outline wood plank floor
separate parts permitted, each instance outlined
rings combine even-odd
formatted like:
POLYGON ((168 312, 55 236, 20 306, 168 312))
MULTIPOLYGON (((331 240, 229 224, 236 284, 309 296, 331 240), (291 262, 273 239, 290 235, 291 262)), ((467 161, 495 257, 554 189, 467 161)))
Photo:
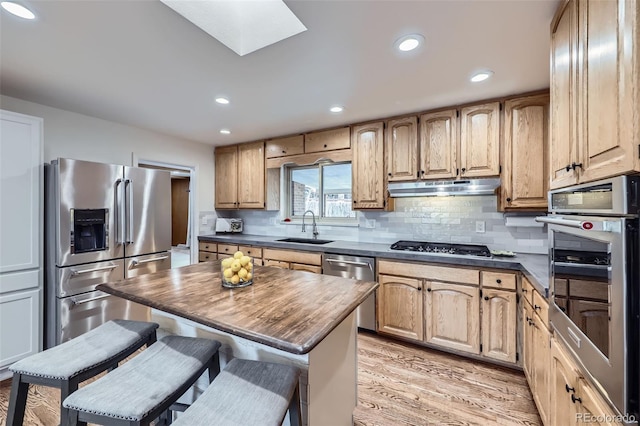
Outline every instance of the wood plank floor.
MULTIPOLYGON (((541 425, 532 397, 523 374, 515 371, 381 337, 371 333, 360 333, 358 341, 359 371, 358 406, 354 412, 354 422, 355 426, 440 425, 541 425)), ((24 426, 58 426, 59 390, 38 386, 30 386, 24 426)), ((10 388, 10 379, 0 383, 0 424, 5 426, 10 388)))

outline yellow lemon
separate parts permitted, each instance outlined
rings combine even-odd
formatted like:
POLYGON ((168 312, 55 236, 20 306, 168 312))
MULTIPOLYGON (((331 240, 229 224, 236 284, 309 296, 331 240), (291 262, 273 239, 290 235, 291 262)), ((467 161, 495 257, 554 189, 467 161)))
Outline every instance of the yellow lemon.
POLYGON ((233 261, 231 265, 231 270, 234 272, 238 272, 242 267, 241 262, 237 259, 233 261))
POLYGON ((238 276, 242 279, 246 279, 248 272, 246 269, 243 268, 238 271, 238 276))
POLYGON ((251 271, 253 266, 252 262, 250 262, 245 265, 244 264, 244 268, 248 271, 251 271))
POLYGON ((233 271, 229 268, 228 268, 224 270, 223 274, 225 278, 230 278, 234 275, 233 271))
POLYGON ((240 281, 240 277, 237 275, 233 275, 232 279, 231 277, 231 282, 234 284, 238 284, 240 281))
POLYGON ((241 259, 244 255, 242 251, 238 251, 234 253, 233 257, 236 259, 241 259))
POLYGON ((245 278, 244 277, 245 281, 250 281, 252 278, 252 274, 249 272, 247 272, 247 274, 245 278))
POLYGON ((242 256, 240 259, 241 265, 244 266, 251 262, 251 257, 247 256, 242 256))
POLYGON ((233 262, 233 258, 232 258, 229 257, 222 260, 221 264, 223 268, 227 268, 230 267, 232 262, 233 262))

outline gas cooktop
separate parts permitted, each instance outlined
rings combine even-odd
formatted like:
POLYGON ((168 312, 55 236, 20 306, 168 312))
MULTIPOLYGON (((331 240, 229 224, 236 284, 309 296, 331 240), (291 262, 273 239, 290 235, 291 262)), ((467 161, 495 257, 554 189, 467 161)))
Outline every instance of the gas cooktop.
POLYGON ((491 254, 489 250, 486 246, 478 245, 456 244, 424 242, 411 241, 399 241, 391 245, 390 249, 394 250, 415 251, 413 252, 435 253, 487 257, 491 257, 491 254))

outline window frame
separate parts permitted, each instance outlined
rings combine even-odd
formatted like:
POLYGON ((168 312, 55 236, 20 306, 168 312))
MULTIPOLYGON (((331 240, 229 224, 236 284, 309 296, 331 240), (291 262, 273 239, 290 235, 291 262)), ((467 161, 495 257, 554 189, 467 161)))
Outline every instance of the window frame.
MULTIPOLYGON (((308 165, 299 165, 293 164, 285 166, 284 180, 285 192, 285 207, 284 212, 286 217, 292 220, 296 223, 301 223, 303 219, 303 215, 293 215, 292 191, 292 174, 294 170, 311 169, 318 169, 319 178, 318 182, 320 194, 319 201, 319 208, 320 216, 316 216, 316 224, 335 225, 358 226, 358 210, 351 210, 356 214, 352 217, 326 217, 322 216, 324 209, 324 186, 323 167, 328 166, 347 164, 352 165, 352 161, 342 161, 338 162, 328 161, 308 165)), ((353 191, 353 181, 351 184, 351 191, 353 191)))

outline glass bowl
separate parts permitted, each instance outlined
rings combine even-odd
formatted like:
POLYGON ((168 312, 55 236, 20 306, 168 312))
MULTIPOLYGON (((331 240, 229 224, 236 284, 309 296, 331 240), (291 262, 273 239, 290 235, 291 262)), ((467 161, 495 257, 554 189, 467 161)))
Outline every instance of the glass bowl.
POLYGON ((237 257, 225 257, 221 261, 221 278, 222 286, 228 288, 236 288, 245 287, 253 284, 254 262, 253 258, 248 256, 241 256, 237 257))

